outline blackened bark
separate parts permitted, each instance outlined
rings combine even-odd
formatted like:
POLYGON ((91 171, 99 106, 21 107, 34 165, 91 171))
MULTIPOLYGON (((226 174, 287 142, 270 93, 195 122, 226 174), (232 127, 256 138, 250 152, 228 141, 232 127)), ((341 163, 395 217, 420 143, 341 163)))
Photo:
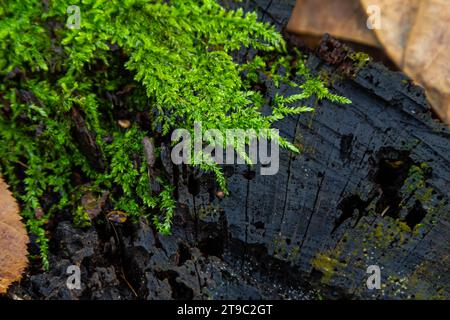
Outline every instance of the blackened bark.
MULTIPOLYGON (((55 247, 50 256, 52 269, 47 273, 30 276, 22 281, 22 291, 36 298, 78 298, 215 299, 308 299, 320 297, 337 298, 449 298, 450 286, 449 254, 450 230, 449 190, 450 176, 450 132, 444 125, 433 119, 423 91, 403 75, 372 62, 361 68, 349 62, 347 48, 327 36, 315 56, 310 54, 307 65, 317 74, 328 75, 331 90, 352 100, 352 105, 308 102, 317 109, 313 114, 290 117, 278 124, 281 134, 303 150, 298 156, 284 150, 280 154, 280 171, 274 176, 260 176, 260 167, 228 166, 224 168, 229 180, 230 197, 217 196, 217 186, 213 176, 190 171, 188 167, 175 167, 173 180, 177 183, 178 205, 171 236, 161 236, 144 221, 137 225, 104 225, 84 231, 75 230, 71 223, 61 222, 55 235, 55 247), (71 264, 81 265, 85 279, 82 291, 68 291, 60 277, 60 270, 71 264), (369 290, 366 285, 367 267, 374 264, 381 268, 382 290, 369 290)), ((258 10, 266 20, 276 24, 281 31, 288 19, 295 1, 254 0, 242 2, 247 10, 258 10)), ((267 81, 265 91, 269 98, 277 93, 290 94, 293 90, 287 87, 275 88, 267 81)))

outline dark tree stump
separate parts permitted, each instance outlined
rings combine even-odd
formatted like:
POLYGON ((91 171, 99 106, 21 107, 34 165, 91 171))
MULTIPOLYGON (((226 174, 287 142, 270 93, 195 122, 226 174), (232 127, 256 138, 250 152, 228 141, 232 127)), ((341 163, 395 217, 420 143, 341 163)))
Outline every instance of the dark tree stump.
MULTIPOLYGON (((200 177, 197 181, 200 191, 192 196, 184 186, 189 181, 180 179, 180 201, 187 204, 190 213, 201 221, 195 234, 199 234, 203 251, 222 254, 228 263, 247 268, 259 276, 291 284, 294 288, 317 289, 330 296, 346 294, 357 297, 412 298, 448 298, 450 290, 449 255, 449 186, 450 132, 445 126, 433 119, 423 91, 402 74, 390 71, 380 64, 371 63, 359 70, 350 64, 340 44, 326 37, 318 50, 319 56, 311 55, 307 65, 316 72, 330 75, 330 84, 333 91, 352 100, 352 105, 344 106, 326 102, 318 104, 313 115, 287 119, 278 125, 282 134, 301 147, 302 153, 298 156, 282 150, 280 157, 280 172, 274 176, 260 176, 258 167, 237 166, 228 168, 231 195, 223 200, 214 199, 214 182, 210 176, 200 177), (382 290, 368 290, 366 284, 369 274, 365 272, 370 264, 381 267, 382 290)), ((293 2, 278 2, 272 5, 257 1, 266 18, 282 27, 293 2)), ((267 95, 272 96, 277 92, 290 93, 288 88, 276 89, 269 87, 267 95)))
MULTIPOLYGON (((386 298, 449 298, 450 288, 449 251, 449 231, 450 131, 433 118, 423 92, 400 73, 391 72, 381 65, 371 62, 363 68, 357 68, 347 60, 347 49, 331 38, 325 38, 316 55, 309 55, 308 65, 314 72, 329 75, 331 90, 352 100, 353 104, 344 106, 326 102, 316 105, 316 113, 286 119, 278 124, 281 134, 301 148, 301 154, 297 155, 281 150, 279 173, 273 176, 260 176, 258 167, 236 166, 224 167, 229 179, 230 197, 216 197, 217 188, 214 177, 176 166, 174 172, 179 206, 175 215, 172 236, 161 236, 145 222, 114 227, 108 224, 82 231, 75 229, 69 222, 62 222, 56 227, 50 258, 51 271, 27 275, 20 286, 10 291, 35 298, 180 299, 308 299, 321 297, 386 298), (80 265, 83 277, 83 291, 68 291, 63 271, 71 264, 80 265), (370 264, 381 267, 382 290, 367 290, 367 268, 370 264)), ((281 31, 288 19, 295 1, 256 0, 243 2, 247 10, 258 10, 266 20, 276 24, 281 31)), ((284 87, 277 89, 268 84, 267 96, 272 97, 277 93, 290 94, 291 89, 284 87)))

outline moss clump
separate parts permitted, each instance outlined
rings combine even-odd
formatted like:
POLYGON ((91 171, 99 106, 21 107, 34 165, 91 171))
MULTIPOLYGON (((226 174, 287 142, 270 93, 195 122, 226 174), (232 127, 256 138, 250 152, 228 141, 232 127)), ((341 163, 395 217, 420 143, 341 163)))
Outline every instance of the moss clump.
POLYGON ((311 266, 322 274, 320 281, 325 284, 330 284, 333 277, 339 276, 340 272, 348 266, 350 256, 355 253, 346 253, 346 244, 349 243, 349 236, 345 233, 336 246, 336 247, 328 249, 322 252, 317 253, 310 261, 311 266))
POLYGON ((273 250, 274 256, 278 259, 289 262, 289 263, 293 264, 299 260, 300 256, 300 246, 296 244, 292 244, 290 239, 280 235, 278 235, 274 238, 273 245, 273 250))
POLYGON ((361 69, 365 67, 370 60, 370 56, 368 54, 361 52, 350 53, 349 57, 355 64, 357 69, 361 69))
POLYGON ((427 204, 431 200, 433 189, 427 186, 426 180, 430 173, 430 166, 426 163, 422 163, 420 164, 411 166, 410 170, 409 170, 407 179, 405 180, 404 185, 402 192, 405 197, 412 195, 414 199, 418 200, 423 204, 427 204))
POLYGON ((348 265, 341 261, 339 257, 340 255, 340 251, 332 250, 326 251, 328 252, 319 253, 312 259, 311 264, 315 269, 323 273, 321 280, 324 284, 329 284, 336 271, 344 268, 348 265))
POLYGON ((445 277, 441 275, 440 269, 448 265, 450 258, 447 254, 439 263, 428 261, 424 261, 417 266, 412 273, 408 275, 408 286, 413 294, 407 297, 410 299, 425 300, 450 300, 450 284, 441 278, 445 277))
MULTIPOLYGON (((213 128, 223 131, 232 128, 253 129, 257 132, 270 129, 275 122, 287 116, 313 110, 297 104, 312 95, 348 104, 347 99, 331 94, 319 80, 308 75, 301 58, 293 70, 281 36, 272 26, 259 22, 255 13, 244 14, 242 10, 227 11, 214 0, 124 0, 58 0, 52 1, 30 0, 10 0, 0 5, 0 134, 0 167, 22 205, 22 211, 30 231, 36 235, 44 266, 48 267, 46 225, 56 211, 64 209, 74 212, 75 220, 82 226, 89 222, 85 211, 80 208, 80 188, 87 183, 96 192, 110 191, 109 200, 114 209, 126 212, 129 217, 149 217, 160 232, 168 234, 175 206, 171 177, 162 173, 150 176, 142 141, 148 135, 156 141, 156 157, 161 153, 161 142, 169 140, 172 130, 180 128, 192 130, 195 121, 202 122, 203 131, 213 128), (298 88, 298 94, 288 97, 278 96, 272 101, 267 101, 261 93, 252 89, 260 74, 270 74, 276 83, 287 80, 286 74, 295 74, 299 69, 306 82, 299 85, 289 80, 289 85, 298 88), (80 29, 67 27, 68 9, 74 5, 80 8, 80 29), (241 48, 252 48, 260 54, 239 63, 233 58, 241 48), (90 152, 80 146, 80 138, 73 132, 82 131, 82 137, 89 142, 90 152), (260 111, 264 104, 271 104, 272 113, 265 117, 260 111), (269 60, 275 55, 283 57, 270 67, 269 60), (159 185, 157 192, 150 186, 159 185)), ((225 179, 218 165, 201 165, 202 169, 214 172, 222 189, 226 190, 225 179)), ((284 147, 297 152, 297 148, 282 138, 273 136, 284 147)))
POLYGON ((198 210, 198 216, 200 220, 207 220, 218 221, 220 217, 220 215, 223 211, 223 209, 220 205, 216 204, 209 204, 205 206, 201 206, 198 210))

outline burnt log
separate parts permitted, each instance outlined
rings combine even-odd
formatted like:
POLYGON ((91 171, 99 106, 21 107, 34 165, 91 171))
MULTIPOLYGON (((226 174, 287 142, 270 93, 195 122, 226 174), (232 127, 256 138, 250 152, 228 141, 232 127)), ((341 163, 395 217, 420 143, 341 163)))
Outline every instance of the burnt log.
MULTIPOLYGON (((352 65, 347 58, 349 49, 326 36, 315 55, 309 55, 308 66, 318 74, 329 74, 332 90, 352 100, 352 105, 346 106, 325 102, 316 105, 316 112, 310 116, 291 117, 278 125, 283 136, 288 138, 303 151, 298 155, 285 151, 281 152, 279 173, 273 176, 260 176, 258 167, 235 166, 226 169, 229 174, 230 196, 222 200, 214 197, 215 182, 207 175, 196 180, 200 192, 191 195, 185 186, 187 181, 181 181, 179 186, 180 202, 186 204, 189 216, 199 216, 198 245, 204 253, 222 257, 228 263, 258 277, 304 292, 319 291, 327 297, 392 298, 450 298, 449 230, 450 130, 433 117, 423 89, 415 85, 403 74, 390 71, 383 65, 371 62, 362 68, 352 65), (366 284, 368 267, 374 265, 381 268, 382 290, 369 290, 366 284)), ((287 16, 281 12, 288 12, 292 2, 257 1, 257 6, 271 22, 282 28, 287 16), (268 14, 272 6, 276 7, 272 15, 268 14)), ((290 93, 290 88, 276 89, 267 83, 267 95, 272 98, 277 92, 290 93)))
MULTIPOLYGON (((161 236, 145 221, 116 225, 109 223, 83 230, 76 229, 68 222, 60 222, 54 233, 50 250, 50 271, 29 273, 10 293, 24 297, 56 299, 312 299, 321 297, 332 298, 450 298, 449 246, 450 236, 449 184, 450 180, 450 130, 432 117, 424 92, 401 73, 393 72, 380 64, 370 62, 363 67, 355 66, 346 59, 349 49, 327 36, 315 54, 310 54, 306 64, 314 73, 330 75, 330 88, 335 92, 350 99, 353 104, 344 106, 327 102, 308 101, 317 110, 309 115, 288 118, 279 123, 280 134, 302 149, 300 155, 280 150, 280 171, 274 176, 260 176, 260 168, 241 165, 223 167, 228 177, 230 196, 222 197, 213 176, 184 167, 174 167, 173 171, 178 203, 171 236, 161 236), (80 265, 82 273, 82 290, 72 292, 66 288, 64 270, 71 264, 80 265), (381 268, 381 290, 370 290, 367 286, 367 268, 373 264, 381 268)), ((284 29, 295 1, 244 1, 245 10, 259 10, 264 19, 284 29)), ((266 95, 270 98, 277 93, 290 94, 292 89, 285 86, 276 88, 268 81, 266 95)))

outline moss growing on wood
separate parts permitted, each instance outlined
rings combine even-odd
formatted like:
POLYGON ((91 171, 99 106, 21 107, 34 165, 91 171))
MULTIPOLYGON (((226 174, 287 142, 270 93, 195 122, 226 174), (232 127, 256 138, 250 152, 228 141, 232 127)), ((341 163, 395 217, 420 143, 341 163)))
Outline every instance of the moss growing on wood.
MULTIPOLYGON (((253 129, 258 132, 272 128, 273 123, 289 115, 296 115, 313 109, 298 104, 311 96, 347 104, 347 99, 331 94, 320 80, 305 73, 306 68, 301 60, 295 65, 287 54, 282 36, 270 25, 259 22, 255 13, 244 14, 243 10, 227 11, 214 0, 175 0, 171 1, 149 0, 98 0, 70 1, 10 0, 0 7, 0 118, 0 167, 21 203, 29 230, 36 235, 44 267, 48 267, 46 225, 55 212, 65 209, 74 213, 74 220, 83 227, 92 222, 80 202, 82 186, 88 184, 97 192, 110 191, 109 199, 112 209, 126 212, 129 217, 145 216, 152 220, 159 231, 168 235, 176 202, 170 176, 162 173, 151 176, 142 140, 148 136, 156 139, 156 158, 161 152, 161 141, 167 141, 173 129, 182 128, 192 131, 194 122, 201 121, 203 130, 214 128, 223 132, 230 128, 253 129), (298 89, 298 93, 288 97, 278 95, 274 101, 267 101, 261 93, 252 89, 260 73, 268 74, 277 84, 282 81, 298 89), (74 5, 80 8, 80 27, 74 29, 67 26, 68 8, 74 5), (242 48, 251 48, 261 53, 241 63, 234 60, 235 53, 242 48), (298 71, 305 79, 304 83, 298 84, 288 80, 298 71), (264 104, 270 104, 273 112, 265 117, 260 111, 264 104), (281 56, 270 66, 270 56, 281 56)), ((201 165, 202 169, 214 172, 222 189, 226 190, 225 179, 218 165, 201 165)), ((299 152, 295 146, 282 138, 273 136, 283 147, 299 152)))
POLYGON ((361 52, 354 52, 349 55, 349 58, 354 62, 357 69, 361 69, 365 67, 370 60, 370 56, 368 54, 361 52))
POLYGON ((329 284, 331 280, 335 275, 335 273, 341 270, 347 266, 346 262, 341 259, 341 253, 340 249, 333 249, 322 253, 318 253, 311 261, 311 266, 322 273, 321 282, 326 283, 324 284, 329 284))

